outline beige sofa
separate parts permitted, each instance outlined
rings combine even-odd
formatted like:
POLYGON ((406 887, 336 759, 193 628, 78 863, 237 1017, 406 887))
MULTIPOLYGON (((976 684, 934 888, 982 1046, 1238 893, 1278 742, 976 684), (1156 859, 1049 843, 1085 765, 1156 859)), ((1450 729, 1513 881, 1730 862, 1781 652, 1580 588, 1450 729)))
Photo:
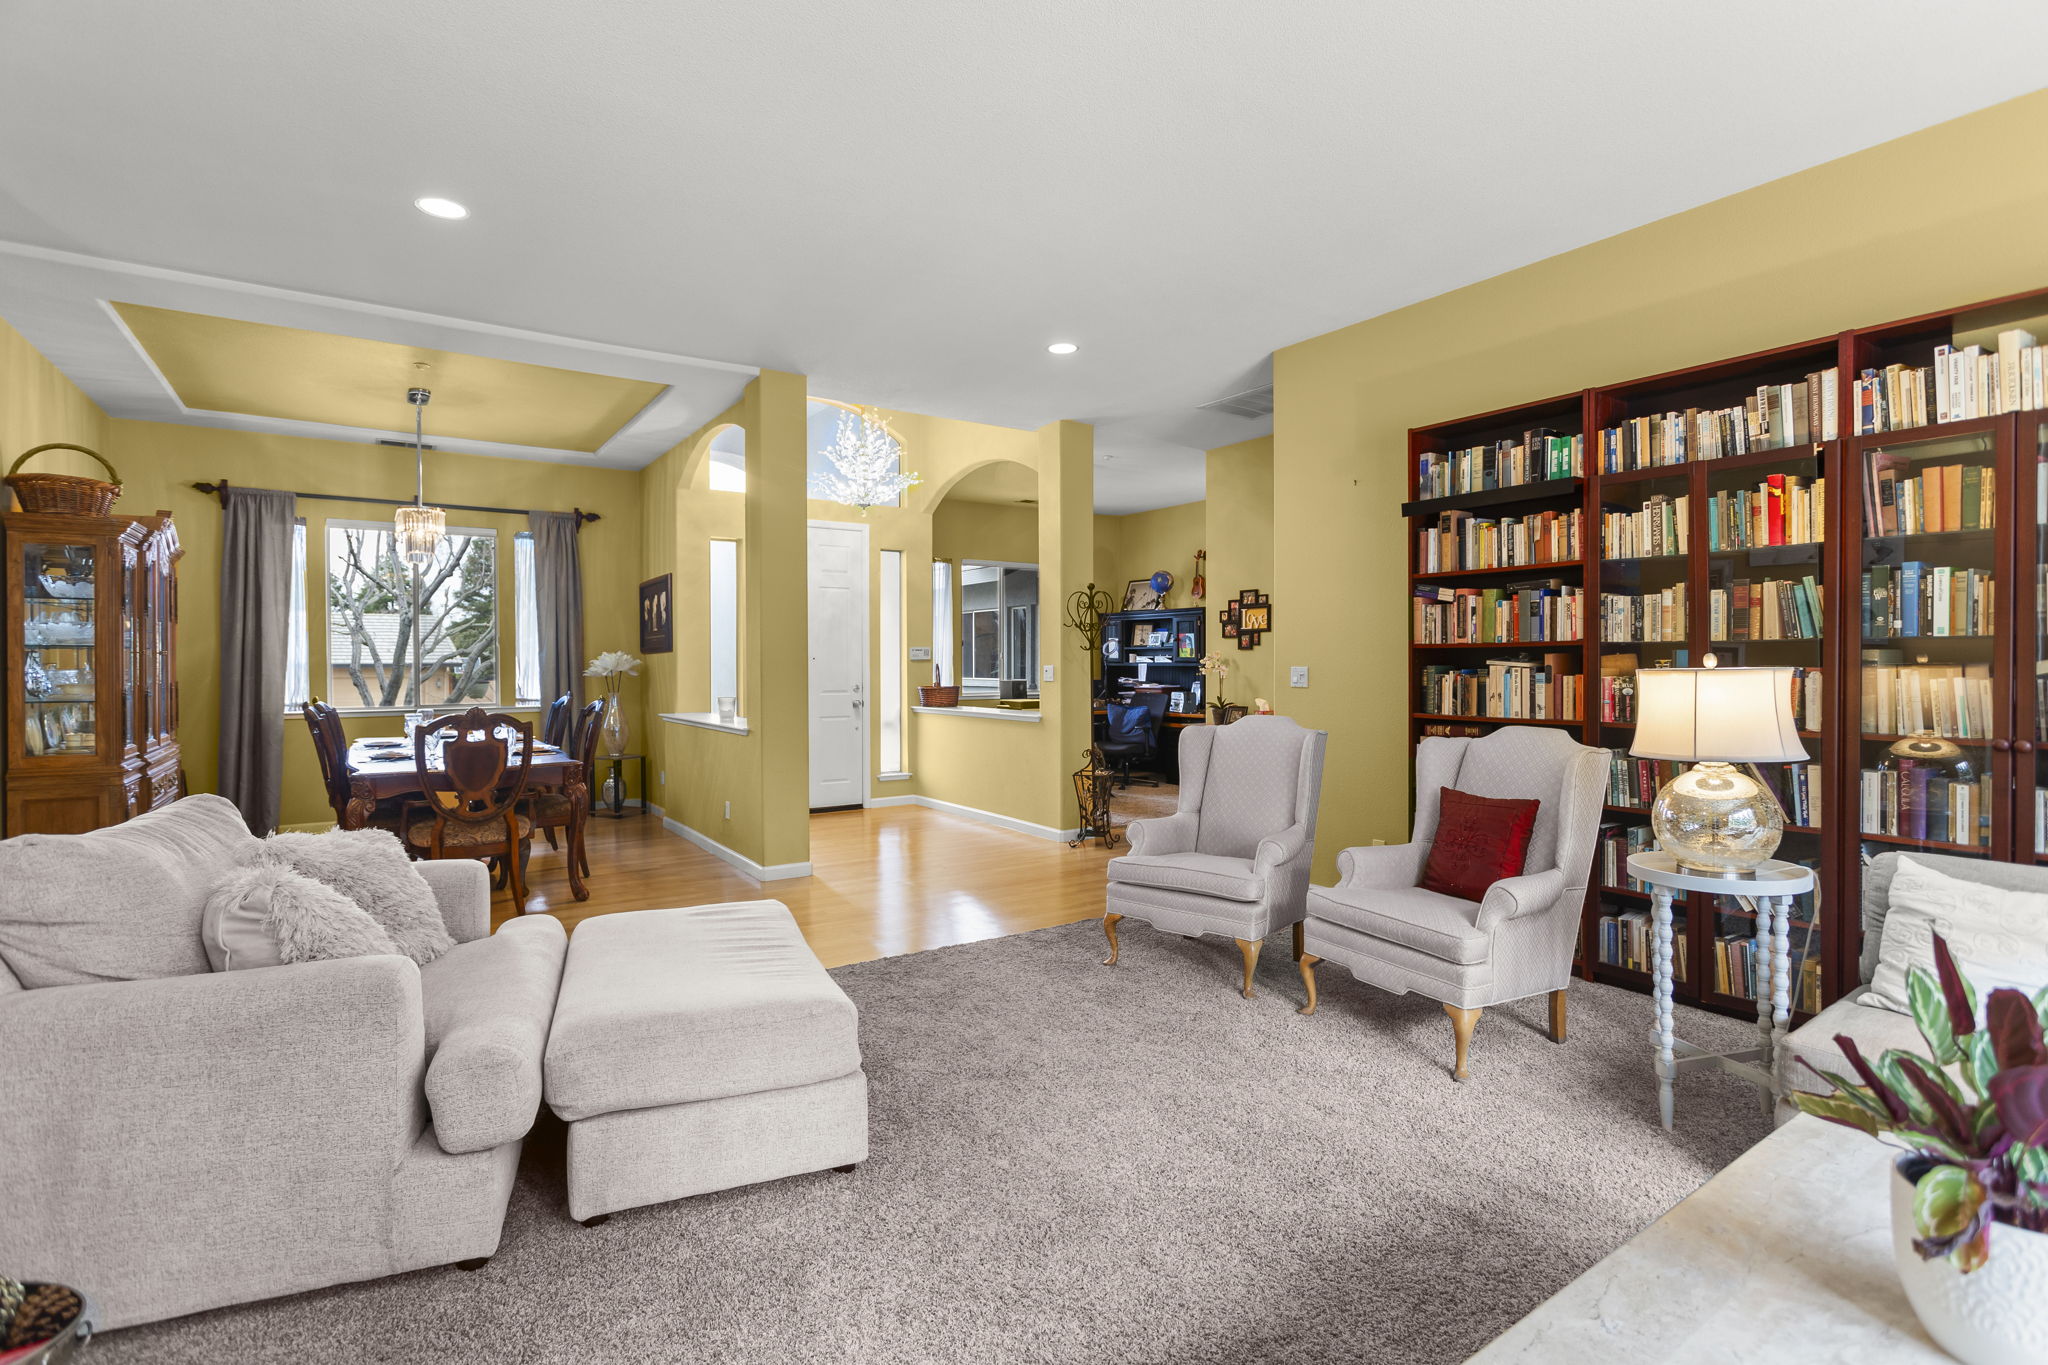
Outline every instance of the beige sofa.
MULTIPOLYGON (((1832 1087, 1798 1058, 1821 1070, 1853 1078, 1854 1073, 1835 1039, 1839 1035, 1851 1036, 1862 1055, 1873 1059, 1893 1047, 1925 1055, 1927 1048, 1909 1014, 1858 1003, 1875 973, 1891 885, 1901 853, 1888 852, 1869 859, 1863 871, 1861 912, 1863 929, 1858 985, 1787 1036, 1779 1078, 1784 1089, 1826 1094, 1832 1087)), ((1904 855, 1947 877, 2007 890, 2048 895, 2048 868, 1912 851, 1904 855)), ((1798 1111, 1788 1102, 1778 1108, 1778 1120, 1783 1123, 1798 1111)))
POLYGON ((559 921, 538 915, 490 936, 488 875, 480 862, 420 863, 457 947, 423 968, 404 956, 377 956, 220 973, 209 970, 200 941, 200 913, 213 878, 255 845, 232 805, 215 796, 195 796, 117 827, 81 836, 28 836, 0 842, 0 1170, 6 1171, 0 1273, 73 1285, 97 1303, 102 1329, 443 1264, 480 1261, 496 1251, 520 1149, 541 1101, 541 1063, 567 943, 559 921))

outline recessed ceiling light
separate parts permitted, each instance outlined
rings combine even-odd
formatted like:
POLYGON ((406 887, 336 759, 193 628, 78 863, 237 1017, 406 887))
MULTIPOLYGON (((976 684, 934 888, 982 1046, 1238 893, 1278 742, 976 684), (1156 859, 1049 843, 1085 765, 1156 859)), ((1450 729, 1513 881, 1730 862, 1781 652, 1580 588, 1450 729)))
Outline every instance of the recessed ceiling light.
POLYGON ((1048 352, 1055 355, 1067 355, 1075 353, 1078 349, 1077 344, 1070 342, 1054 342, 1047 347, 1048 352))
POLYGON ((465 206, 450 199, 432 196, 419 198, 414 201, 415 207, 424 213, 439 218, 453 220, 466 218, 470 212, 465 206))

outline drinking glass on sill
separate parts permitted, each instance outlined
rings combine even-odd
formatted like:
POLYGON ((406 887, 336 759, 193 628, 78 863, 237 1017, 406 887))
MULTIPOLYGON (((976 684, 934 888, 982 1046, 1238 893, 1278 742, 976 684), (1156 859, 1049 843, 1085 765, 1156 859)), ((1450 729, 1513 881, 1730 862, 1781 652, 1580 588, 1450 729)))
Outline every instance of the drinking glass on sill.
POLYGON ((718 696, 716 700, 716 713, 721 724, 732 725, 736 719, 736 698, 732 696, 718 696))

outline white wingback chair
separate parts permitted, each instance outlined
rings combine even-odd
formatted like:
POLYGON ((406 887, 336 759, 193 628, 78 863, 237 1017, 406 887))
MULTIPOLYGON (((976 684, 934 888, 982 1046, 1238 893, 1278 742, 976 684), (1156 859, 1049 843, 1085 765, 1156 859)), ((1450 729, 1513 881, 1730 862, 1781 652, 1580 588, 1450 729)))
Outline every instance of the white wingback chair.
POLYGON ((1220 934, 1236 940, 1243 960, 1242 995, 1251 998, 1253 974, 1263 938, 1283 925, 1295 925, 1297 953, 1308 888, 1326 736, 1280 716, 1249 716, 1227 726, 1191 726, 1182 730, 1179 750, 1180 784, 1177 812, 1164 818, 1133 821, 1128 827, 1130 854, 1109 861, 1104 926, 1112 965, 1118 960, 1117 922, 1128 916, 1184 937, 1220 934))
POLYGON ((1314 1014, 1317 1002, 1314 966, 1325 959, 1347 968, 1356 979, 1397 994, 1416 992, 1441 1002, 1455 1029, 1455 1080, 1466 1080, 1469 1042, 1484 1008, 1548 991, 1552 1039, 1565 1038, 1565 997, 1610 766, 1609 752, 1575 743, 1557 729, 1506 725, 1482 739, 1425 737, 1416 751, 1416 808, 1411 843, 1348 848, 1339 855, 1336 887, 1311 887, 1298 957, 1308 999, 1300 1014, 1314 1014), (1492 798, 1537 799, 1540 803, 1521 874, 1495 882, 1476 903, 1419 887, 1437 828, 1441 789, 1446 788, 1492 798))

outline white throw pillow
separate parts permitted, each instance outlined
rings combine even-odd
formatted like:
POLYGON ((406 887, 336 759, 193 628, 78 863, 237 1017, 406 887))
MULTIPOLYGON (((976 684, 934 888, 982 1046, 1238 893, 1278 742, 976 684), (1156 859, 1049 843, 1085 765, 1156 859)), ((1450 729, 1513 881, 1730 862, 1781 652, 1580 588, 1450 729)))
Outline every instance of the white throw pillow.
POLYGON ((398 951, 424 966, 454 947, 433 890, 413 866, 397 836, 376 828, 347 831, 337 829, 322 833, 274 833, 263 842, 265 858, 324 884, 359 906, 388 934, 398 951))
POLYGON ((339 892, 277 864, 259 861, 234 868, 217 882, 202 912, 202 939, 214 971, 229 971, 365 955, 396 954, 398 950, 387 933, 370 916, 339 892))
POLYGON ((1916 966, 1934 974, 1933 935, 1942 935, 1963 974, 1975 987, 1980 1000, 1993 989, 2010 985, 2032 993, 2048 980, 2048 895, 2011 891, 1951 877, 1901 855, 1891 886, 1876 968, 1868 991, 1857 1003, 1910 1013, 1907 982, 1909 969, 1916 966))

